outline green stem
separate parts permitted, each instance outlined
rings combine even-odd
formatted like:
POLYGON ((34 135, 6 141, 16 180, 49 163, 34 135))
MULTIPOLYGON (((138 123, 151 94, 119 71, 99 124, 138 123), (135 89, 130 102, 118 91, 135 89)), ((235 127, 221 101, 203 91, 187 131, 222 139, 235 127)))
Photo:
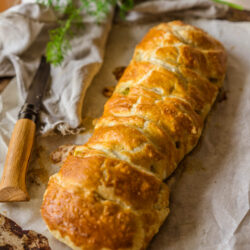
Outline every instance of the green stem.
POLYGON ((221 0, 212 0, 215 2, 222 4, 229 5, 227 6, 240 10, 241 10, 245 9, 241 6, 237 4, 221 0))

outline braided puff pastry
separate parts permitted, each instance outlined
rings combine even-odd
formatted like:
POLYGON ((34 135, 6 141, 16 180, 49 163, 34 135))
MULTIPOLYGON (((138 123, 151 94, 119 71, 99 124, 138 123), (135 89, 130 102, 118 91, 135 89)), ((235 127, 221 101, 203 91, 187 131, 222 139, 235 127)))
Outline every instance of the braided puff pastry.
POLYGON ((201 133, 204 121, 215 99, 224 79, 226 67, 226 56, 223 46, 202 30, 178 21, 163 23, 151 29, 141 42, 136 48, 133 58, 119 82, 112 96, 105 106, 103 115, 99 120, 95 128, 93 135, 85 145, 76 147, 73 154, 69 156, 58 173, 51 177, 45 194, 41 211, 51 233, 58 239, 74 249, 95 250, 103 249, 122 250, 131 249, 136 250, 145 249, 169 213, 169 190, 163 180, 172 173, 185 154, 191 151, 197 143, 201 133))

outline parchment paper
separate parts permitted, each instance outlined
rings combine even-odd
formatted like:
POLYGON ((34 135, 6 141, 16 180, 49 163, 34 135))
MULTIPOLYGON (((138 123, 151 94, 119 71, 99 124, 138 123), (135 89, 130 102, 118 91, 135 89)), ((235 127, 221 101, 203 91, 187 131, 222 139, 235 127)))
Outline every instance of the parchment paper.
MULTIPOLYGON (((225 21, 213 21, 193 19, 186 20, 186 22, 196 25, 206 30, 224 44, 228 53, 228 71, 224 87, 227 99, 215 104, 208 118, 200 143, 192 153, 181 163, 177 172, 170 180, 171 186, 171 213, 150 246, 149 250, 170 250, 199 249, 212 250, 216 249, 231 250, 248 250, 250 246, 250 221, 249 206, 250 158, 250 71, 250 23, 232 23, 225 21)), ((0 204, 0 212, 5 214, 14 220, 25 229, 32 229, 47 236, 53 250, 63 250, 68 248, 54 239, 48 232, 41 218, 39 209, 41 204, 42 198, 49 175, 58 171, 59 167, 49 162, 49 153, 62 144, 70 143, 83 144, 91 134, 91 129, 85 133, 77 136, 56 136, 37 139, 37 144, 29 170, 28 177, 28 187, 31 198, 30 202, 26 203, 0 204)), ((101 115, 106 98, 101 94, 104 87, 117 84, 111 71, 118 66, 126 66, 129 62, 135 46, 149 29, 158 23, 147 23, 149 24, 119 25, 113 26, 108 42, 103 67, 87 92, 83 109, 86 122, 101 115)))

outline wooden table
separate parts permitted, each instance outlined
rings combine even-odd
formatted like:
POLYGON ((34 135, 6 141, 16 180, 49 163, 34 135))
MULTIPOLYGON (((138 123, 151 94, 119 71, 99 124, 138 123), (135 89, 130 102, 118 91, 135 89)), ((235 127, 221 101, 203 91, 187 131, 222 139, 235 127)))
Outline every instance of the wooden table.
POLYGON ((225 18, 222 18, 229 21, 237 22, 240 21, 250 21, 250 11, 242 11, 235 9, 230 8, 225 18))
MULTIPOLYGON (((249 21, 250 23, 250 11, 242 11, 230 8, 226 16, 227 17, 222 18, 222 19, 235 22, 242 21, 249 21)), ((0 2, 0 12, 4 9, 8 8, 11 5, 15 4, 20 0, 0 0, 4 2, 0 2)), ((12 78, 8 77, 9 78, 0 77, 0 94, 8 84, 12 78)))

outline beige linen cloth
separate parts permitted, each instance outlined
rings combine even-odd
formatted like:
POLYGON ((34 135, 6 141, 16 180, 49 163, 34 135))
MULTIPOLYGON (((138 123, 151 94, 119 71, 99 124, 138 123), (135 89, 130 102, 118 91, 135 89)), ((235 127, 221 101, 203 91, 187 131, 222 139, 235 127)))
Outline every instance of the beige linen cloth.
MULTIPOLYGON (((209 118, 201 145, 184 161, 185 168, 172 192, 171 201, 171 214, 150 247, 153 250, 182 250, 186 249, 227 250, 248 250, 250 243, 248 235, 250 234, 249 221, 249 164, 250 112, 249 100, 250 62, 247 54, 250 49, 250 30, 249 23, 233 24, 229 22, 195 19, 186 19, 185 21, 203 28, 223 42, 229 54, 229 63, 228 76, 225 84, 228 100, 216 105, 209 118)), ((55 129, 63 134, 73 133, 81 124, 81 115, 95 117, 101 115, 105 98, 101 93, 104 86, 115 84, 111 71, 118 66, 126 66, 129 62, 135 46, 152 26, 172 15, 183 17, 201 17, 210 18, 221 17, 227 12, 227 7, 216 5, 207 0, 183 0, 169 1, 144 1, 136 6, 126 17, 126 25, 117 24, 112 27, 106 49, 105 45, 111 25, 111 17, 100 25, 96 25, 88 16, 85 20, 87 27, 72 40, 72 50, 59 68, 52 68, 50 89, 44 100, 44 108, 41 118, 43 125, 40 132, 46 135, 55 129), (98 73, 103 60, 104 50, 106 54, 103 66, 98 73), (134 25, 127 25, 128 21, 134 25)), ((1 172, 7 150, 8 141, 19 109, 26 95, 26 91, 37 68, 47 40, 47 29, 55 24, 55 14, 33 3, 26 3, 11 9, 0 16, 0 75, 16 76, 0 96, 0 158, 1 172)), ((25 229, 32 229, 47 236, 53 250, 65 250, 69 248, 53 238, 49 233, 40 215, 40 206, 48 178, 53 173, 58 171, 58 166, 51 165, 48 154, 59 145, 67 143, 83 143, 91 136, 90 132, 76 136, 53 136, 41 138, 37 141, 36 153, 31 160, 28 175, 28 188, 31 198, 30 202, 14 204, 0 204, 0 213, 6 214, 25 229)))

